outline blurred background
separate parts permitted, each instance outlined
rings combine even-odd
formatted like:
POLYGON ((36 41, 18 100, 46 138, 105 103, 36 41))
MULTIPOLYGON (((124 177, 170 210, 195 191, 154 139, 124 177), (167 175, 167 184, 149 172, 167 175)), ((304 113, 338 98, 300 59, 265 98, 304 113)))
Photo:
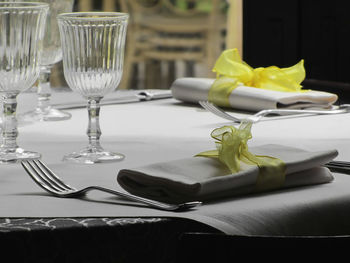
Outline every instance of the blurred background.
MULTIPOLYGON (((242 36, 242 29, 229 30, 233 32, 241 31, 233 39, 227 35, 228 15, 230 11, 239 11, 239 17, 234 14, 235 21, 230 25, 238 28, 242 26, 240 21, 242 14, 242 0, 109 0, 75 0, 74 11, 112 11, 125 12, 130 14, 125 55, 123 79, 118 89, 168 89, 174 80, 179 77, 215 77, 211 70, 222 50, 229 46, 241 48, 242 36), (234 9, 230 7, 233 2, 234 9), (231 39, 232 44, 227 42, 231 39)), ((54 67, 51 83, 53 87, 67 85, 64 80, 62 72, 62 62, 54 67)))
MULTIPOLYGON (((344 102, 350 100, 350 76, 349 72, 350 50, 350 0, 335 0, 331 1, 321 0, 215 0, 76 0, 74 11, 117 11, 130 13, 123 78, 120 89, 167 89, 176 77, 215 77, 211 70, 221 51, 227 48, 238 48, 244 60, 253 67, 276 65, 280 67, 288 67, 294 65, 301 59, 305 59, 306 79, 302 84, 307 88, 336 92, 344 102)), ((52 86, 66 86, 62 73, 62 64, 55 67, 52 79, 52 86)))

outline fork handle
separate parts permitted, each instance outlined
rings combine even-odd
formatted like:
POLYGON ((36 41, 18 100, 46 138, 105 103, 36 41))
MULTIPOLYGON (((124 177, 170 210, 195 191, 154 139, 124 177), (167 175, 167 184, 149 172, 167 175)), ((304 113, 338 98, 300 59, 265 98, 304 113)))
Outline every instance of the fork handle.
POLYGON ((269 114, 277 114, 281 115, 286 114, 299 114, 297 113, 304 114, 308 114, 325 115, 334 114, 345 113, 349 110, 345 107, 343 107, 343 108, 335 110, 320 110, 300 109, 271 109, 263 110, 257 113, 256 116, 259 115, 263 115, 265 116, 269 114))
POLYGON ((149 199, 137 196, 131 194, 118 191, 98 186, 90 186, 84 189, 85 190, 97 190, 105 192, 111 194, 123 197, 127 199, 143 203, 156 208, 164 210, 176 210, 178 206, 175 204, 169 204, 149 199))

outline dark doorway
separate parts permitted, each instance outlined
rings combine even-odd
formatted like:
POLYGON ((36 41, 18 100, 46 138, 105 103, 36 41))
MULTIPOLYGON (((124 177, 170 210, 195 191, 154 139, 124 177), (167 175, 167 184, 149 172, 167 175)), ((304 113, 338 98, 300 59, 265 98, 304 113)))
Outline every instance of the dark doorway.
POLYGON ((331 1, 321 0, 266 0, 262 1, 252 0, 244 0, 244 60, 253 67, 274 65, 281 67, 287 67, 295 64, 301 59, 305 59, 306 79, 303 84, 307 88, 330 91, 339 94, 341 102, 350 101, 350 0, 335 0, 331 1))

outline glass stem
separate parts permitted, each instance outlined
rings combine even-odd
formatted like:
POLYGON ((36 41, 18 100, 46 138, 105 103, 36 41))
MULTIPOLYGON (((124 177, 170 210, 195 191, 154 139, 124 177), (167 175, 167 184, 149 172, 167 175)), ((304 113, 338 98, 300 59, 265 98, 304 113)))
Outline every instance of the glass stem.
POLYGON ((100 103, 101 97, 93 98, 88 98, 88 107, 87 105, 88 113, 88 118, 89 118, 88 122, 88 126, 87 133, 89 141, 89 145, 88 147, 93 150, 96 149, 100 148, 100 142, 99 140, 102 133, 101 132, 99 121, 100 109, 100 103))
POLYGON ((38 88, 37 92, 38 96, 37 110, 42 111, 40 112, 45 112, 49 110, 51 106, 50 103, 51 94, 50 85, 50 80, 51 68, 49 67, 42 67, 38 81, 38 88))
POLYGON ((10 152, 14 152, 18 148, 17 141, 18 132, 17 125, 16 113, 17 105, 17 97, 18 93, 8 93, 3 95, 2 111, 3 113, 3 123, 2 136, 3 142, 1 147, 7 151, 10 152))

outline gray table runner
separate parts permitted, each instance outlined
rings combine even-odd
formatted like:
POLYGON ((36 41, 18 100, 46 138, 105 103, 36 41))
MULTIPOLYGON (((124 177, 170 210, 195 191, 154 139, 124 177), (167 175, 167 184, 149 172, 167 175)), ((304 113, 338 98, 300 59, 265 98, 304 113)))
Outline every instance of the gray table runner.
MULTIPOLYGON (((73 199, 61 199, 49 195, 34 184, 17 163, 17 165, 0 165, 0 217, 179 217, 192 219, 209 225, 229 234, 268 235, 311 235, 344 234, 344 231, 350 232, 350 177, 343 174, 333 174, 336 180, 326 184, 302 187, 259 194, 224 199, 208 203, 192 211, 174 213, 161 211, 138 205, 131 205, 128 201, 94 191, 85 198, 89 200, 73 199)), ((73 119, 66 121, 37 123, 19 128, 19 144, 24 148, 41 152, 46 163, 72 186, 80 187, 95 184, 121 190, 115 179, 120 169, 136 167, 162 161, 168 161, 192 156, 199 152, 213 148, 214 144, 210 137, 211 130, 228 123, 207 112, 195 107, 180 105, 173 99, 159 101, 109 106, 103 107, 101 111, 102 145, 125 154, 127 159, 118 163, 91 165, 66 164, 61 161, 64 154, 84 147, 87 142, 85 133, 87 124, 87 114, 85 109, 72 110, 73 119)), ((270 143, 282 144, 309 150, 326 150, 336 148, 339 152, 339 159, 350 159, 350 137, 349 113, 335 116, 287 117, 272 121, 264 121, 253 126, 253 138, 250 144, 254 146, 270 143)))

